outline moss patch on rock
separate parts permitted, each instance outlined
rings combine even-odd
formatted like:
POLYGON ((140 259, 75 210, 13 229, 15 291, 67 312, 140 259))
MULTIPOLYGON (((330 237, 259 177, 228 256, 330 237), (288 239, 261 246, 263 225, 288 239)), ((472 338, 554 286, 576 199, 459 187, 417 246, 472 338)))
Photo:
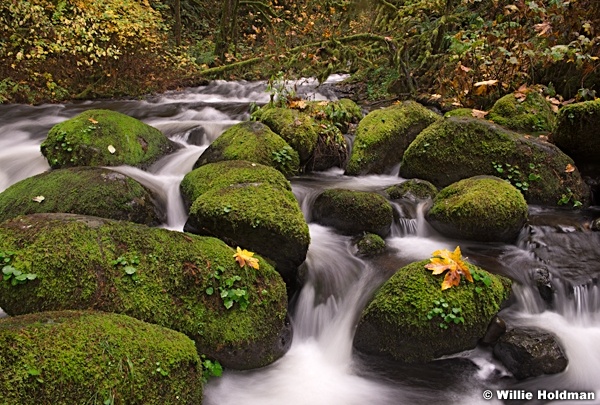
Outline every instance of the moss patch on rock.
POLYGON ((373 111, 363 118, 359 123, 350 158, 346 168, 346 175, 382 174, 399 163, 407 147, 423 129, 442 118, 416 102, 409 101, 383 109, 373 111))
POLYGON ((93 109, 84 112, 71 119, 55 125, 49 132, 47 137, 41 145, 41 152, 47 159, 52 168, 58 168, 78 166, 115 166, 124 164, 143 168, 148 166, 160 158, 176 149, 176 144, 169 140, 158 130, 136 119, 114 111, 93 109), (110 146, 115 149, 111 152, 110 146))
POLYGON ((305 259, 310 241, 308 227, 298 204, 292 192, 268 182, 245 182, 231 184, 224 187, 217 186, 202 194, 191 203, 190 216, 184 228, 198 234, 215 236, 225 241, 231 246, 239 246, 259 253, 275 262, 276 267, 288 285, 294 285, 297 268, 305 259))
POLYGON ((519 131, 532 132, 551 132, 555 124, 556 118, 555 114, 552 110, 550 103, 538 92, 534 90, 530 90, 525 93, 517 94, 509 94, 497 100, 487 115, 488 119, 498 124, 511 129, 519 131))
POLYGON ((528 183, 527 189, 520 188, 529 204, 558 205, 563 194, 571 194, 573 198, 585 204, 589 199, 589 192, 578 170, 566 171, 567 165, 574 164, 573 160, 553 145, 538 138, 523 136, 494 124, 478 119, 453 117, 433 124, 418 135, 405 152, 400 169, 400 175, 405 178, 417 178, 429 181, 437 187, 445 187, 460 180, 478 175, 496 175, 508 180, 509 166, 518 170, 519 174, 510 179, 513 184, 524 181, 528 183), (504 173, 498 172, 498 164, 503 169, 504 173))
POLYGON ((1 402, 7 404, 51 404, 64 405, 93 403, 130 404, 159 404, 202 403, 202 367, 193 341, 183 334, 122 315, 97 312, 62 311, 41 313, 10 318, 0 320, 0 382, 1 402))
POLYGON ((442 276, 435 276, 423 267, 430 261, 426 260, 410 264, 398 270, 379 290, 363 312, 356 333, 354 341, 355 347, 363 352, 388 355, 397 360, 408 363, 427 362, 437 357, 474 348, 480 338, 484 336, 488 325, 510 293, 510 281, 502 277, 493 275, 478 267, 468 263, 470 271, 476 273, 489 280, 489 286, 479 281, 472 283, 462 280, 459 286, 441 291, 442 276), (445 322, 437 315, 428 320, 428 315, 436 306, 452 313, 453 308, 464 319, 464 323, 445 322), (449 305, 444 307, 441 300, 449 305), (441 322, 447 327, 440 327, 441 322))
POLYGON ((314 221, 323 225, 333 227, 343 233, 353 235, 364 232, 373 233, 385 238, 389 232, 393 219, 393 209, 387 200, 377 193, 342 189, 327 189, 316 198, 313 208, 312 215, 314 221))
POLYGON ((282 174, 282 173, 271 167, 259 164, 241 160, 234 160, 230 161, 225 161, 203 165, 185 175, 181 183, 180 188, 188 209, 193 201, 206 192, 214 188, 221 188, 229 186, 233 184, 250 183, 267 183, 285 190, 291 191, 291 186, 289 182, 282 174))
POLYGON ((93 309, 124 314, 185 333, 196 342, 199 352, 219 361, 227 367, 242 369, 259 367, 269 364, 284 354, 290 342, 290 329, 286 326, 287 300, 285 286, 277 272, 263 259, 259 257, 260 271, 239 267, 233 256, 235 251, 217 238, 202 237, 126 222, 68 214, 32 214, 4 222, 0 227, 0 252, 11 252, 11 266, 25 273, 36 274, 38 278, 18 285, 0 281, 0 305, 10 316, 49 310, 78 309, 93 309), (230 309, 225 308, 220 289, 228 279, 233 279, 233 288, 245 289, 248 305, 245 311, 238 302, 230 309), (207 288, 213 288, 215 293, 208 295, 207 288))
POLYGON ((103 168, 82 167, 53 170, 31 177, 14 184, 0 194, 0 222, 19 215, 51 212, 81 214, 134 222, 150 225, 158 225, 165 221, 165 214, 160 209, 152 193, 135 180, 123 174, 103 168), (35 197, 44 197, 40 202, 34 201, 35 197))
POLYGON ((445 188, 438 193, 426 215, 427 221, 442 234, 456 238, 483 241, 511 242, 515 240, 528 217, 528 206, 522 194, 506 181, 490 176, 478 176, 462 180, 445 188))
POLYGON ((399 184, 386 188, 386 192, 390 199, 402 199, 404 198, 412 200, 420 200, 433 199, 436 195, 438 191, 436 187, 432 184, 430 182, 418 179, 409 179, 399 184))
POLYGON ((257 163, 277 169, 287 177, 291 177, 299 173, 299 160, 298 153, 281 137, 275 133, 267 126, 259 122, 249 121, 234 125, 228 129, 213 142, 202 154, 195 163, 194 169, 206 164, 227 160, 243 160, 257 163))
POLYGON ((275 107, 264 109, 261 113, 256 116, 260 121, 268 126, 273 131, 284 139, 298 154, 302 165, 306 163, 312 155, 316 146, 319 135, 319 128, 316 122, 310 115, 294 109, 275 107))
POLYGON ((353 101, 349 99, 344 98, 337 101, 311 101, 306 103, 307 107, 306 112, 310 115, 321 121, 330 123, 340 129, 342 133, 347 133, 350 124, 358 123, 362 117, 362 112, 360 107, 353 101))
POLYGON ((467 108, 457 108, 447 112, 444 114, 444 118, 457 117, 473 117, 473 109, 467 108))
POLYGON ((600 174, 600 136, 598 132, 600 127, 600 98, 599 100, 576 103, 563 107, 559 110, 556 129, 551 138, 554 143, 578 163, 584 166, 595 166, 595 175, 600 174))
POLYGON ((356 241, 357 252, 359 256, 369 257, 377 255, 385 251, 386 245, 384 240, 378 235, 370 233, 367 233, 362 236, 356 241))

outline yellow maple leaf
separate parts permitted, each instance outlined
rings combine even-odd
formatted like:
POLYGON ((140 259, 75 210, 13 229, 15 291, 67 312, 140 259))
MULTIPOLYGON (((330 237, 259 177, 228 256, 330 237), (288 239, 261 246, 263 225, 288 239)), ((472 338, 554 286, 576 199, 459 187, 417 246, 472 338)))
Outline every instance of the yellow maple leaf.
POLYGON ((89 120, 88 121, 95 125, 96 124, 98 124, 98 121, 91 117, 87 119, 89 120))
POLYGON ((238 263, 239 263, 240 267, 244 267, 246 265, 255 269, 259 269, 259 264, 258 259, 251 257, 255 254, 245 249, 241 249, 240 247, 237 247, 237 252, 233 256, 238 263))
POLYGON ((434 251, 429 264, 425 265, 425 268, 433 271, 432 275, 438 275, 447 271, 442 286, 442 290, 459 285, 461 276, 463 276, 470 282, 474 282, 468 267, 462 259, 460 248, 457 246, 453 253, 446 249, 434 251))

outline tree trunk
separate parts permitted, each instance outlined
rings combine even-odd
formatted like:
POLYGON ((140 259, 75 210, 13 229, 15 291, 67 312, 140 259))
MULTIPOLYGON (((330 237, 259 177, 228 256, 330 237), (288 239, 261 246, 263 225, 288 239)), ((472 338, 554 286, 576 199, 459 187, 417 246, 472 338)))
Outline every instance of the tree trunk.
POLYGON ((174 4, 175 12, 175 28, 174 26, 176 44, 179 48, 181 45, 182 25, 181 20, 181 4, 180 0, 175 0, 174 4))
POLYGON ((234 39, 233 34, 235 31, 235 25, 238 17, 236 16, 239 3, 239 0, 224 0, 221 15, 219 30, 215 45, 215 56, 224 62, 225 54, 228 50, 230 45, 234 39))

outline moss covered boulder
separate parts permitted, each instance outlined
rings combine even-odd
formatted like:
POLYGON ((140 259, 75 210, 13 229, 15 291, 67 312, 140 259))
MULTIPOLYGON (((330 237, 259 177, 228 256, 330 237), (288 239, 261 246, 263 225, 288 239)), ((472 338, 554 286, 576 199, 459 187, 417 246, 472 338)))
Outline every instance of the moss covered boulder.
POLYGON ((78 166, 110 166, 127 165, 145 168, 160 158, 176 149, 176 144, 163 135, 160 131, 136 119, 114 111, 93 109, 84 112, 71 119, 55 125, 49 132, 47 137, 41 145, 41 151, 48 161, 52 168, 58 168, 78 166))
POLYGON ((165 221, 165 214, 151 192, 134 179, 120 173, 105 168, 83 167, 75 167, 50 171, 26 179, 14 184, 0 194, 0 222, 21 215, 36 213, 47 213, 51 212, 81 214, 134 222, 153 226, 158 225, 165 221))
POLYGON ((346 169, 346 175, 380 174, 389 170, 394 166, 399 164, 407 147, 423 129, 442 118, 416 102, 409 101, 383 109, 373 111, 363 118, 359 123, 351 154, 346 169))
POLYGON ((300 159, 300 163, 303 165, 309 160, 313 153, 317 144, 320 129, 316 121, 310 115, 295 109, 279 107, 269 107, 262 110, 256 117, 260 121, 268 126, 273 131, 284 139, 298 154, 300 159))
POLYGON ((393 210, 389 202, 382 195, 372 192, 349 190, 336 188, 325 190, 315 200, 312 212, 312 217, 314 221, 323 225, 332 227, 345 234, 353 235, 365 232, 373 233, 385 238, 389 232, 393 219, 393 210))
POLYGON ((445 188, 438 193, 426 215, 426 219, 436 230, 445 235, 455 238, 491 242, 511 242, 515 240, 528 217, 528 206, 522 194, 508 182, 496 177, 488 176, 478 176, 462 180, 445 188))
POLYGON ((232 165, 223 165, 219 167, 217 163, 201 167, 187 176, 182 183, 182 187, 189 190, 188 200, 192 202, 189 211, 189 218, 184 227, 186 231, 197 234, 215 236, 234 247, 239 246, 256 252, 272 260, 288 286, 293 287, 297 284, 297 268, 305 260, 310 238, 307 224, 287 181, 281 174, 274 171, 270 172, 264 167, 249 168, 232 165))
POLYGON ((265 261, 259 258, 260 270, 241 268, 234 258, 234 250, 216 238, 202 237, 126 222, 69 214, 32 214, 4 222, 0 226, 0 250, 13 268, 26 275, 35 274, 33 281, 13 282, 11 278, 0 282, 0 306, 11 316, 43 311, 93 309, 123 314, 184 333, 195 341, 199 352, 219 361, 225 366, 237 369, 255 368, 267 365, 283 355, 288 348, 291 330, 286 324, 287 300, 285 286, 278 273, 265 261))
POLYGON ((357 252, 359 256, 368 257, 375 256, 379 254, 384 252, 386 247, 385 241, 378 235, 370 233, 365 233, 356 240, 356 244, 357 252))
POLYGON ((418 179, 409 179, 399 184, 386 188, 385 190, 390 199, 394 200, 399 199, 420 200, 433 199, 439 190, 432 184, 430 182, 418 179))
POLYGON ((335 101, 312 101, 306 102, 306 112, 310 115, 323 122, 331 124, 340 129, 342 133, 347 133, 351 124, 355 124, 359 122, 362 117, 362 112, 360 107, 353 101, 346 98, 335 101))
POLYGON ((282 138, 261 122, 249 121, 233 125, 222 134, 206 149, 195 163, 194 168, 210 163, 231 160, 243 160, 257 163, 275 168, 289 178, 299 173, 299 160, 298 153, 282 138))
POLYGON ((513 130, 528 132, 551 132, 555 125, 556 117, 549 102, 537 90, 529 90, 521 93, 512 93, 505 96, 496 101, 486 118, 498 124, 513 130))
POLYGON ((0 403, 25 405, 50 404, 62 405, 102 403, 119 404, 200 404, 202 400, 202 367, 193 341, 183 334, 122 315, 88 311, 63 311, 40 313, 0 319, 0 403))
POLYGON ((589 192, 577 169, 566 170, 575 164, 572 159, 555 146, 541 139, 519 134, 481 119, 453 117, 433 124, 418 135, 405 152, 400 169, 400 175, 405 178, 415 178, 427 180, 439 188, 447 186, 460 180, 478 175, 494 175, 508 180, 522 191, 528 203, 558 206, 563 194, 570 194, 572 198, 585 204, 589 199, 589 192))
POLYGON ((354 345, 358 350, 368 353, 385 355, 406 363, 428 362, 437 357, 474 348, 480 338, 484 336, 488 325, 510 293, 510 280, 489 273, 482 269, 467 263, 472 275, 480 279, 470 283, 463 279, 459 285, 446 290, 441 290, 442 276, 435 276, 423 267, 429 262, 428 260, 410 264, 398 270, 379 290, 363 312, 356 331, 354 345))
POLYGON ((285 190, 291 191, 291 186, 288 180, 278 171, 271 167, 243 160, 232 160, 203 165, 185 175, 180 185, 180 189, 188 210, 193 202, 202 194, 214 188, 223 188, 234 184, 253 183, 266 183, 285 190))
POLYGON ((551 140, 562 150, 574 159, 586 174, 588 173, 597 177, 600 176, 600 100, 590 101, 572 104, 564 107, 559 110, 556 129, 552 135, 551 140))

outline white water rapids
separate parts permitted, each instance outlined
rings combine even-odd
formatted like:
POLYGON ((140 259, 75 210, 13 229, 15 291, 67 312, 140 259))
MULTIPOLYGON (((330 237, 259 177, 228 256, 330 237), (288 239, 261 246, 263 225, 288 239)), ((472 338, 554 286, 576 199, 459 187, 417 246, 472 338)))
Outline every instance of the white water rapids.
MULTIPOLYGON (((310 221, 312 203, 321 190, 334 187, 379 191, 402 180, 395 174, 377 176, 345 177, 341 170, 302 176, 292 180, 293 190, 309 223, 311 243, 304 269, 307 282, 290 307, 295 338, 288 353, 276 363, 262 369, 244 372, 225 371, 223 378, 212 378, 206 386, 204 403, 208 405, 291 405, 500 404, 498 399, 487 401, 482 398, 482 390, 505 387, 530 390, 547 389, 591 390, 596 392, 597 400, 585 403, 600 403, 600 304, 600 293, 596 284, 600 268, 600 239, 584 231, 540 233, 546 228, 533 226, 535 243, 522 241, 515 245, 476 244, 444 238, 431 229, 423 218, 424 204, 394 205, 399 216, 387 241, 388 251, 382 259, 366 261, 356 257, 351 239, 310 221), (452 249, 459 244, 466 255, 482 267, 508 275, 516 280, 514 301, 502 314, 510 325, 536 326, 555 333, 569 358, 568 370, 557 375, 540 377, 519 383, 515 382, 484 347, 426 366, 408 366, 396 364, 388 359, 371 358, 354 352, 352 345, 354 329, 361 311, 377 288, 396 269, 411 262, 428 258, 435 249, 452 249), (576 284, 569 278, 555 280, 559 288, 552 311, 543 306, 527 274, 527 269, 539 266, 542 255, 548 267, 578 268, 576 284), (591 237, 593 243, 583 252, 573 253, 570 249, 584 246, 591 237), (549 247, 547 252, 539 250, 544 243, 549 247)), ((38 149, 51 126, 90 108, 109 108, 128 114, 160 129, 169 137, 183 145, 182 149, 158 162, 147 171, 125 166, 112 168, 136 179, 157 193, 167 212, 166 228, 181 231, 187 216, 179 192, 179 183, 208 145, 230 126, 248 118, 248 107, 251 102, 264 103, 270 100, 263 83, 237 83, 215 82, 207 86, 170 93, 145 101, 104 101, 45 106, 0 105, 0 192, 20 180, 50 169, 38 149)), ((570 217, 565 219, 559 213, 551 213, 553 220, 568 226, 574 220, 570 217)), ((314 83, 298 87, 300 93, 314 91, 314 83)), ((332 97, 326 92, 312 97, 321 99, 332 97)))

